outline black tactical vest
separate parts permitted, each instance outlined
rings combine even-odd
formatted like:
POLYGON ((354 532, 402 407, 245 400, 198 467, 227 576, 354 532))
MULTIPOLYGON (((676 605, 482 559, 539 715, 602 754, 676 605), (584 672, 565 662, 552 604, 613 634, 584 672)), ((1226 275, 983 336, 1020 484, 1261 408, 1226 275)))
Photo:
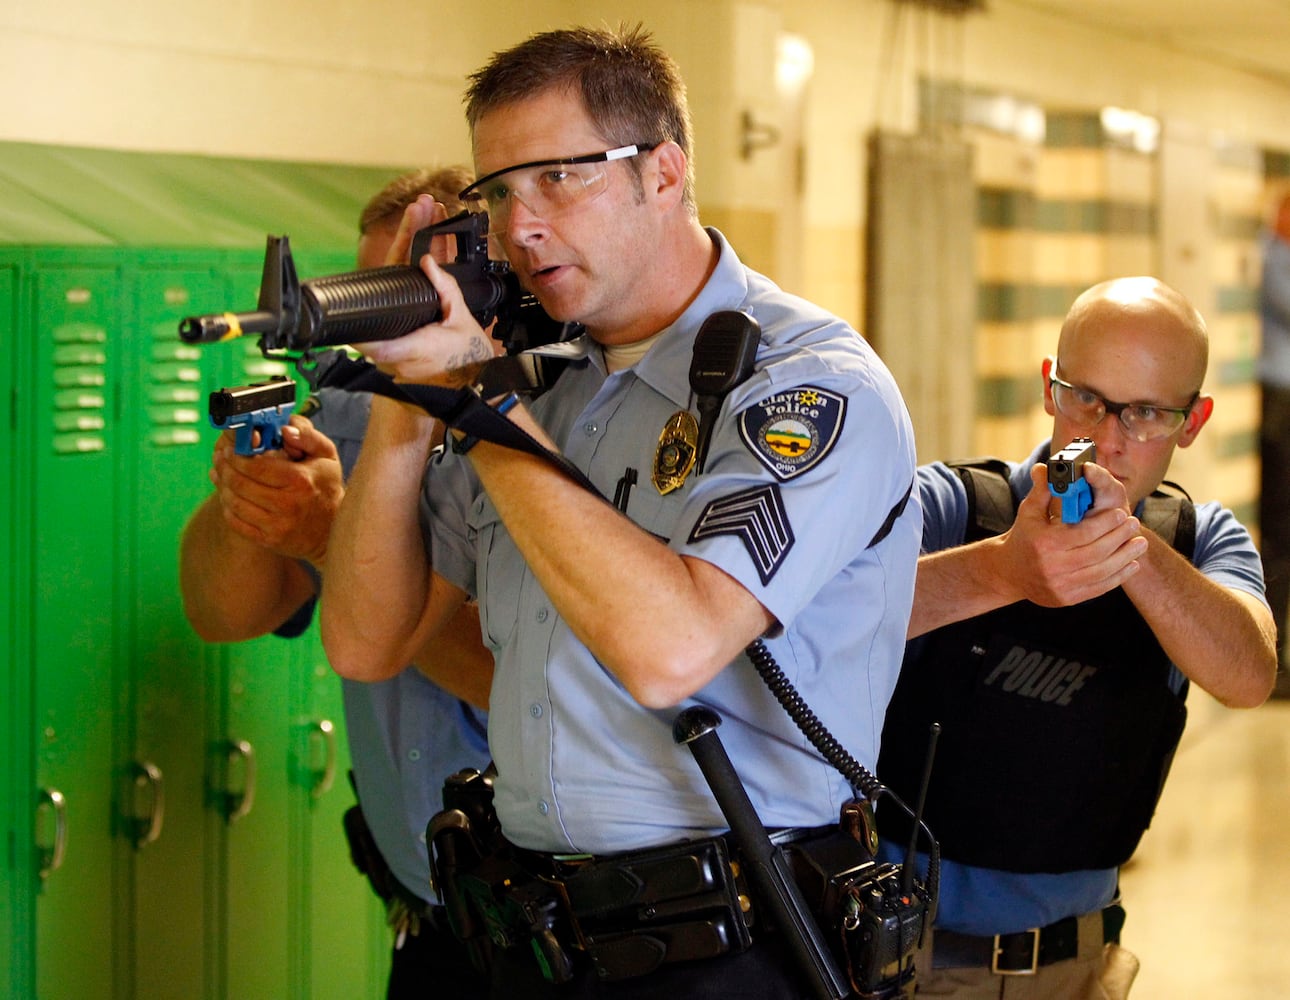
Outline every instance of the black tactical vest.
MULTIPOLYGON (((925 820, 946 858, 966 864, 1017 872, 1060 872, 1117 867, 1130 857, 1151 819, 1185 723, 1186 685, 1178 696, 1167 686, 1171 665, 1153 634, 1120 588, 1076 607, 1049 609, 1025 601, 936 630, 911 643, 885 720, 877 777, 908 802, 915 802, 932 721, 942 726, 925 807, 925 820)), ((967 542, 1003 532, 1012 523, 1016 509, 1003 463, 989 460, 953 465, 967 487, 969 503, 967 542)), ((1148 499, 1141 520, 1190 560, 1195 546, 1195 513, 1191 501, 1158 493, 1148 499)), ((880 818, 883 834, 901 843, 908 841, 908 820, 889 810, 880 818)))

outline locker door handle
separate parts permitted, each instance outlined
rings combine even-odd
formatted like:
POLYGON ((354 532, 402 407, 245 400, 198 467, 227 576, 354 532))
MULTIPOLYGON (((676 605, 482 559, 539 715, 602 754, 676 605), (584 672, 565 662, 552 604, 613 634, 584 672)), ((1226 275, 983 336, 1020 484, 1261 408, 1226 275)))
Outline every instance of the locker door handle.
POLYGON ((244 764, 244 778, 243 789, 240 794, 229 791, 225 792, 226 822, 231 825, 248 815, 253 807, 256 787, 256 761, 254 749, 251 743, 245 740, 228 741, 227 750, 229 763, 241 758, 244 764))
POLYGON ((313 723, 311 729, 322 737, 325 753, 324 766, 310 789, 311 798, 319 799, 331 789, 334 781, 337 758, 335 727, 330 719, 322 719, 313 723))
POLYGON ((67 836, 67 823, 66 800, 63 794, 55 788, 42 788, 39 793, 37 811, 46 808, 52 809, 54 816, 54 835, 53 844, 48 847, 38 845, 38 872, 41 879, 45 880, 55 871, 61 867, 65 859, 67 836))
POLYGON ((135 848, 139 849, 156 841, 161 833, 164 820, 164 782, 161 768, 149 761, 132 763, 131 768, 133 784, 136 789, 147 788, 151 790, 151 800, 149 812, 146 818, 132 817, 130 821, 131 839, 135 848))

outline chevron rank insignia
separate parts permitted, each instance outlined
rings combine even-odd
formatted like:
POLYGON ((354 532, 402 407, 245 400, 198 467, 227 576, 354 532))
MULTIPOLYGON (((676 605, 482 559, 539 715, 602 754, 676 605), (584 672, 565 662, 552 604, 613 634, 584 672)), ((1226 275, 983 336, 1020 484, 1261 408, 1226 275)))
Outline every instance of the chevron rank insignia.
POLYGON ((777 483, 771 483, 740 492, 709 503, 700 516, 689 536, 690 542, 719 535, 733 535, 740 539, 752 558, 763 584, 767 584, 775 574, 794 543, 794 537, 777 483))
POLYGON ((821 462, 831 450, 840 435, 846 411, 846 397, 819 388, 804 386, 775 394, 744 410, 739 417, 739 433, 752 453, 781 481, 786 481, 804 473, 821 462))

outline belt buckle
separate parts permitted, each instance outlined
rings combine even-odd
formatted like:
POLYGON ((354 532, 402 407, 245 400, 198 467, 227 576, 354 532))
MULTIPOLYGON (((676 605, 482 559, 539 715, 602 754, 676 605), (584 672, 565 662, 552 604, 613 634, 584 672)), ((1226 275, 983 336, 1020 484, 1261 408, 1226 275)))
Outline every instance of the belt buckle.
POLYGON ((1040 932, 1038 928, 1018 933, 1027 934, 1031 936, 1031 954, 1029 967, 1007 968, 1000 967, 999 960, 1004 950, 1001 944, 1001 937, 1017 937, 1017 934, 1001 935, 996 934, 993 939, 991 963, 991 972, 1000 975, 1036 975, 1039 963, 1040 932))

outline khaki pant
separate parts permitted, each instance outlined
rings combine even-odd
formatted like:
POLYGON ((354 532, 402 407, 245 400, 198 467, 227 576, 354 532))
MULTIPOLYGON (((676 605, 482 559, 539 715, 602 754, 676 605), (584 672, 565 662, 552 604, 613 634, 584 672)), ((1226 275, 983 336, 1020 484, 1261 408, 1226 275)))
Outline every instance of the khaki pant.
POLYGON ((1074 958, 1039 967, 1034 975, 1000 975, 985 967, 933 969, 931 960, 934 947, 933 933, 916 954, 915 961, 918 997, 952 997, 961 1000, 1124 1000, 1140 967, 1137 957, 1116 943, 1100 943, 1100 934, 1081 934, 1079 954, 1074 958))

